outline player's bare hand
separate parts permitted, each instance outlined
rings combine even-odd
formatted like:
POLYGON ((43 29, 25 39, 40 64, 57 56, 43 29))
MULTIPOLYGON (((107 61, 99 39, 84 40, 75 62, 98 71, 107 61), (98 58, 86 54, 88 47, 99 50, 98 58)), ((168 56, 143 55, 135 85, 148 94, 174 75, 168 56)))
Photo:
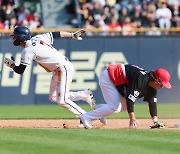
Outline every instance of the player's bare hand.
POLYGON ((129 128, 133 129, 138 127, 138 123, 137 120, 130 120, 129 123, 129 128))
POLYGON ((12 68, 16 65, 15 64, 14 60, 7 58, 5 58, 4 62, 6 65, 7 66, 11 68, 12 68))
POLYGON ((80 36, 86 32, 84 29, 82 29, 78 31, 72 33, 72 38, 79 40, 80 40, 84 39, 80 36))

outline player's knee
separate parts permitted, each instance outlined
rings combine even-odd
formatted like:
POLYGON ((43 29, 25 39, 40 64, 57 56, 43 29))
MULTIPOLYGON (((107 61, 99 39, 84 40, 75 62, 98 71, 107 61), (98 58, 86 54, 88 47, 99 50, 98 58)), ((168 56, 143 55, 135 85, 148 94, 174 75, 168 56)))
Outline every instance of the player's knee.
POLYGON ((114 110, 114 113, 119 113, 120 112, 122 108, 121 104, 117 105, 119 106, 110 106, 111 109, 114 110))
POLYGON ((59 105, 63 106, 67 103, 64 102, 58 102, 59 105))
POLYGON ((118 108, 115 112, 116 113, 118 113, 122 110, 118 108))
POLYGON ((116 109, 115 113, 119 113, 121 110, 121 106, 120 106, 117 108, 116 109))
POLYGON ((66 104, 65 100, 61 99, 58 99, 57 102, 59 105, 64 106, 66 104))

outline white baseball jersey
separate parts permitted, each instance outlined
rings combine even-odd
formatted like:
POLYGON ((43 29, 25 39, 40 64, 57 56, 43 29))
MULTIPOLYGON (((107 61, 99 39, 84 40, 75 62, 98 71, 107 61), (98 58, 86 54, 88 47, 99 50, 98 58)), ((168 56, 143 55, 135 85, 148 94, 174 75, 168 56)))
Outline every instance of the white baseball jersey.
POLYGON ((30 65, 33 60, 42 67, 48 72, 51 72, 55 70, 59 67, 59 63, 63 63, 65 60, 66 59, 64 55, 63 55, 52 46, 50 45, 53 44, 53 37, 51 32, 43 34, 40 35, 37 35, 30 40, 28 40, 25 47, 22 52, 21 57, 21 64, 26 65, 30 65))
POLYGON ((72 101, 69 99, 69 95, 70 87, 71 85, 74 72, 74 68, 72 64, 67 59, 67 58, 54 48, 54 47, 50 45, 53 44, 53 36, 51 32, 43 34, 37 35, 26 42, 26 45, 21 54, 21 64, 25 65, 29 65, 34 61, 48 72, 53 72, 50 87, 49 97, 52 102, 52 97, 56 97, 53 100, 53 102, 57 102, 57 103, 73 113, 79 118, 85 111, 72 101))

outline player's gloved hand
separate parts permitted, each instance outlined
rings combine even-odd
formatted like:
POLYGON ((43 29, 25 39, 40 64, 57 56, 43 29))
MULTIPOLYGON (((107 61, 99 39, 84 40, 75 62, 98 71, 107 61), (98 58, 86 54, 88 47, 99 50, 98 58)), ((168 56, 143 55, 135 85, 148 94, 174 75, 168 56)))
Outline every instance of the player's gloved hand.
POLYGON ((86 31, 82 29, 81 30, 71 33, 72 34, 72 38, 79 40, 83 40, 82 39, 81 35, 85 33, 86 31))
POLYGON ((150 126, 151 129, 155 129, 156 128, 160 129, 161 128, 165 128, 165 126, 164 122, 154 122, 154 125, 150 126))
POLYGON ((6 58, 5 58, 4 62, 6 65, 7 66, 11 68, 13 68, 15 65, 15 63, 13 59, 12 61, 13 57, 10 58, 12 59, 6 58))
POLYGON ((130 120, 129 124, 129 128, 134 129, 132 128, 137 128, 138 126, 138 122, 135 120, 130 120))

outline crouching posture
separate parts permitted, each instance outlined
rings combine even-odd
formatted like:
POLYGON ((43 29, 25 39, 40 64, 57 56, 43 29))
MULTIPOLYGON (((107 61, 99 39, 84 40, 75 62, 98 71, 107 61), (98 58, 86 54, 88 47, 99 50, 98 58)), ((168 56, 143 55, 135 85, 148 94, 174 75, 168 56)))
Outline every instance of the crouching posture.
POLYGON ((149 106, 149 111, 154 124, 151 128, 159 128, 165 126, 158 121, 157 110, 157 99, 156 94, 158 90, 164 87, 171 88, 171 84, 169 83, 170 75, 166 69, 160 68, 154 71, 147 72, 147 71, 139 67, 134 65, 114 64, 110 64, 107 69, 102 72, 99 78, 99 84, 106 104, 101 104, 96 106, 95 110, 86 113, 81 116, 81 119, 85 128, 92 128, 92 121, 103 118, 112 114, 117 113, 123 110, 127 110, 129 115, 129 128, 137 128, 137 122, 134 111, 134 104, 137 98, 144 97, 144 101, 147 101, 149 106))

